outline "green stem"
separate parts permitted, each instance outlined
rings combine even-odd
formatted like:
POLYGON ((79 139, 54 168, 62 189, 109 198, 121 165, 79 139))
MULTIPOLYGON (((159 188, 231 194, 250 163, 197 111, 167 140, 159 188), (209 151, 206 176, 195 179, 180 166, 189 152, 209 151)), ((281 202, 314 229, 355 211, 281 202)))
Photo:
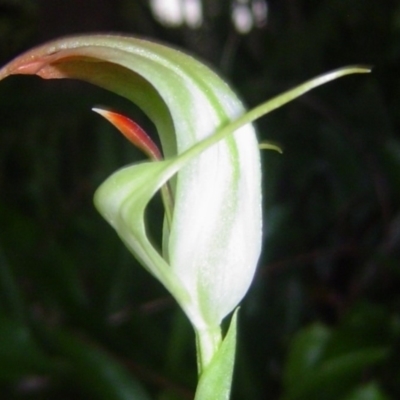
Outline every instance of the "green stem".
POLYGON ((218 325, 218 327, 200 330, 196 330, 196 342, 197 358, 198 372, 199 376, 207 367, 211 361, 214 355, 218 350, 222 342, 222 336, 221 329, 218 325))

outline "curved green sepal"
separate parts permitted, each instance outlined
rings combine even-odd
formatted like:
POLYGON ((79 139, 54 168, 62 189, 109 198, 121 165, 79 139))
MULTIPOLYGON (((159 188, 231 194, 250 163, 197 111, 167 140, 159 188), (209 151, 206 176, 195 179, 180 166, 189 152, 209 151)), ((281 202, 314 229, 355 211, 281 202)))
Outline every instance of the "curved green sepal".
POLYGON ((210 363, 202 373, 200 377, 195 396, 195 400, 228 400, 230 396, 234 362, 236 349, 237 327, 237 319, 238 309, 236 309, 232 317, 229 329, 225 337, 210 363))
POLYGON ((191 320, 192 323, 196 323, 199 315, 194 308, 195 302, 192 295, 149 240, 146 230, 145 217, 145 209, 150 200, 166 181, 174 175, 182 163, 175 158, 171 160, 154 162, 147 162, 123 168, 117 171, 104 181, 94 194, 94 203, 100 213, 116 231, 127 247, 141 264, 147 270, 162 283, 170 291, 191 320))

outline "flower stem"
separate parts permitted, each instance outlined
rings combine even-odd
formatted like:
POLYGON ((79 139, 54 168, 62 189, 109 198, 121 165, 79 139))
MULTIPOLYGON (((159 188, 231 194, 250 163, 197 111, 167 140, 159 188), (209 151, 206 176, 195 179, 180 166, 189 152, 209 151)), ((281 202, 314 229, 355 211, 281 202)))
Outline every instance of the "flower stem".
POLYGON ((221 329, 218 325, 217 327, 198 330, 196 328, 196 341, 197 359, 198 371, 199 377, 204 370, 205 370, 212 360, 214 355, 217 351, 222 341, 222 336, 221 329))

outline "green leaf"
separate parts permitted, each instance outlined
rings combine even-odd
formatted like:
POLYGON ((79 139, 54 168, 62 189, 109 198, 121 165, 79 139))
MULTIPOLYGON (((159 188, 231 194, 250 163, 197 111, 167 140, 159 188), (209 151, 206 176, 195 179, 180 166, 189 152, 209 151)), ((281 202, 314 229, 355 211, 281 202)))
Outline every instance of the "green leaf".
POLYGON ((340 324, 333 333, 325 352, 324 358, 325 360, 355 351, 368 348, 389 346, 395 335, 392 324, 393 318, 391 314, 384 307, 368 302, 362 302, 353 306, 344 316, 340 324))
POLYGON ((10 380, 19 379, 28 374, 41 374, 54 372, 57 368, 57 364, 49 357, 45 354, 32 336, 28 326, 19 321, 7 317, 7 316, 0 314, 0 380, 10 380))
POLYGON ((11 266, 8 262, 0 244, 0 309, 6 314, 22 323, 25 318, 25 307, 23 297, 13 273, 11 266))
POLYGON ((67 362, 68 367, 65 371, 69 374, 89 393, 97 399, 112 400, 149 400, 150 398, 146 392, 136 379, 118 362, 112 357, 92 344, 84 342, 68 332, 57 332, 54 337, 57 351, 67 362))
POLYGON ((299 332, 296 336, 291 345, 289 354, 284 373, 284 384, 288 393, 294 393, 298 387, 302 384, 304 378, 311 373, 316 370, 322 359, 325 351, 326 346, 331 336, 331 331, 326 327, 321 324, 315 324, 299 332))
POLYGON ((300 332, 294 340, 290 350, 284 381, 285 385, 285 399, 298 400, 308 399, 318 396, 326 400, 338 400, 353 387, 359 383, 363 371, 367 368, 383 361, 388 356, 388 349, 383 346, 373 346, 351 349, 344 353, 332 354, 326 359, 326 352, 334 336, 332 332, 321 325, 315 325, 300 332))
POLYGON ((382 307, 366 302, 362 302, 354 305, 343 317, 338 327, 334 329, 318 324, 313 325, 299 332, 292 341, 286 366, 284 380, 286 395, 286 399, 306 399, 317 395, 327 400, 340 400, 351 391, 358 387, 363 377, 370 368, 383 362, 389 354, 391 344, 395 337, 392 315, 382 307))
POLYGON ((354 390, 351 394, 347 396, 344 400, 389 400, 389 397, 388 397, 384 394, 376 383, 373 382, 358 388, 354 390))

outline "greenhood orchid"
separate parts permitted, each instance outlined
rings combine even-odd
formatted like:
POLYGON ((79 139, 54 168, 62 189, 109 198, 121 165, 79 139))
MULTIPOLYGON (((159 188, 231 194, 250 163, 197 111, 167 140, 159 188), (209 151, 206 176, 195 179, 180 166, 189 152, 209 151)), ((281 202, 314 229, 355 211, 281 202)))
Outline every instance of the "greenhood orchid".
POLYGON ((271 100, 248 112, 228 85, 206 66, 181 52, 159 44, 130 37, 111 35, 90 35, 60 39, 28 51, 4 67, 0 73, 0 79, 13 74, 36 74, 46 79, 61 78, 74 78, 84 80, 110 90, 136 103, 153 121, 161 140, 163 156, 143 131, 126 117, 99 109, 94 109, 115 125, 126 136, 148 154, 151 160, 139 164, 127 166, 116 172, 103 183, 95 194, 95 205, 104 218, 111 224, 127 247, 143 266, 167 288, 187 315, 196 332, 200 380, 196 399, 209 399, 209 393, 213 393, 213 399, 227 399, 229 395, 235 343, 235 323, 223 340, 220 328, 222 320, 237 307, 251 284, 261 251, 262 218, 261 205, 261 172, 259 148, 252 121, 319 85, 347 74, 368 72, 368 68, 352 67, 340 69, 316 78, 271 100), (145 223, 145 210, 150 200, 161 189, 165 208, 162 249, 158 250, 149 239, 145 223))

